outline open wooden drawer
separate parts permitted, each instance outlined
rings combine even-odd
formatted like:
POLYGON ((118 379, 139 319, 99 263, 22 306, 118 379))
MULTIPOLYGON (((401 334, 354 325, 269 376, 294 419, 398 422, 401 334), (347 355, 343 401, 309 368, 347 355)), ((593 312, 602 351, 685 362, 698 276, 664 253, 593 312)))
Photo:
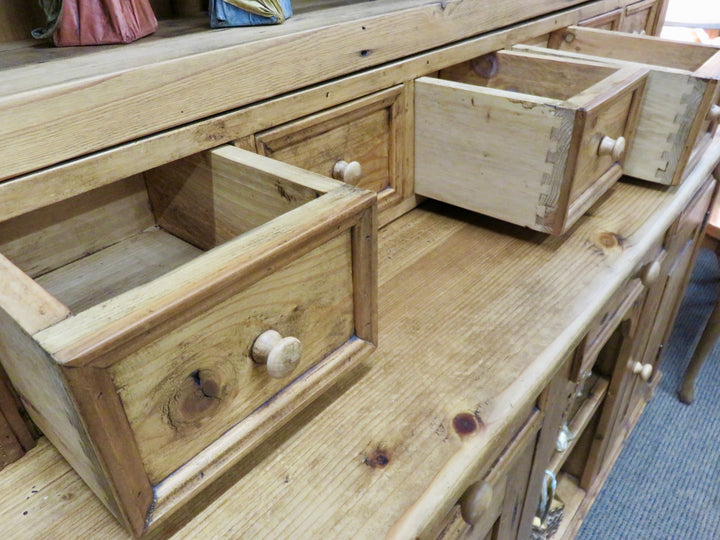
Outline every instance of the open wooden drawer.
POLYGON ((326 388, 374 346, 376 339, 376 195, 228 145, 183 159, 0 223, 0 359, 34 420, 111 511, 135 535, 141 534, 231 465, 326 388))
POLYGON ((699 156, 710 141, 720 118, 720 89, 717 82, 720 77, 720 47, 693 43, 674 42, 655 37, 634 35, 591 28, 570 27, 551 33, 547 48, 517 45, 514 49, 554 55, 558 57, 600 61, 620 67, 647 67, 650 71, 640 112, 634 144, 630 147, 624 167, 627 175, 667 185, 681 183, 695 146, 699 156))
POLYGON ((417 194, 437 199, 526 227, 553 234, 563 234, 623 174, 624 149, 631 143, 646 72, 643 68, 614 68, 595 62, 559 59, 528 53, 501 51, 441 71, 437 78, 423 77, 415 81, 415 190, 417 194))

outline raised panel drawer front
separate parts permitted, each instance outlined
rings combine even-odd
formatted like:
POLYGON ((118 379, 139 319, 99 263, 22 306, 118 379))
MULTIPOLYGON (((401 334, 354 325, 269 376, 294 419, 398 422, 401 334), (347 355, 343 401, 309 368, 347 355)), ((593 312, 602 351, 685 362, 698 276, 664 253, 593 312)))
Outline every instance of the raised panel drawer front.
POLYGON ((406 104, 404 87, 398 86, 260 133, 256 137, 256 146, 259 153, 350 184, 378 193, 379 218, 382 225, 393 211, 393 207, 402 201, 405 196, 412 193, 412 188, 408 186, 405 162, 406 128, 406 104))
POLYGON ((183 159, 0 223, 0 360, 25 401, 33 419, 113 513, 136 536, 166 517, 321 393, 375 346, 377 331, 376 194, 231 146, 225 146, 183 159))
POLYGON ((636 113, 644 85, 646 70, 634 68, 611 68, 598 63, 561 59, 519 52, 501 51, 440 71, 438 78, 422 77, 415 82, 415 193, 546 233, 563 234, 622 175, 625 148, 631 144, 636 121, 636 113))
POLYGON ((552 33, 547 48, 528 46, 515 46, 517 50, 548 53, 558 57, 598 61, 624 68, 641 67, 649 69, 645 93, 640 111, 634 143, 629 150, 624 166, 626 175, 666 185, 676 185, 682 181, 695 146, 700 153, 709 142, 720 118, 720 107, 718 103, 718 79, 720 75, 720 47, 702 44, 674 42, 651 36, 630 35, 591 28, 571 27, 552 33))

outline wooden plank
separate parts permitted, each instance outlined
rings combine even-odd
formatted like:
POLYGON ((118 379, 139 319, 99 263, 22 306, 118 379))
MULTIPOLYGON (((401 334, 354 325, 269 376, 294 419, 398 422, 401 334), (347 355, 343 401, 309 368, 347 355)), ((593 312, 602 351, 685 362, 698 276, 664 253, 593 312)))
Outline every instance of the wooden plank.
MULTIPOLYGON (((108 498, 109 509, 117 507, 120 521, 134 536, 139 536, 144 530, 148 513, 151 509, 155 498, 147 473, 143 470, 139 453, 119 396, 116 392, 114 383, 108 372, 92 368, 61 368, 62 374, 71 393, 77 413, 82 419, 91 440, 85 443, 93 448, 98 465, 101 467, 102 481, 107 483, 107 491, 101 499, 108 498)), ((54 438, 57 434, 48 432, 48 436, 54 438)))
POLYGON ((562 49, 572 51, 581 54, 587 54, 639 63, 643 63, 688 71, 695 71, 700 67, 718 51, 716 46, 667 40, 651 36, 644 36, 633 34, 626 34, 585 27, 570 27, 567 31, 575 36, 571 41, 558 40, 558 44, 562 49))
POLYGON ((94 451, 84 423, 75 408, 72 396, 58 368, 46 352, 41 349, 23 329, 4 312, 0 310, 0 361, 21 397, 30 416, 43 433, 53 438, 55 446, 60 450, 65 458, 95 494, 117 519, 126 524, 122 513, 110 496, 110 489, 105 478, 103 468, 94 451))
POLYGON ((482 76, 473 69, 473 61, 463 63, 440 71, 439 78, 488 87, 545 97, 558 100, 567 100, 600 82, 615 72, 615 70, 599 63, 566 61, 562 59, 513 51, 500 51, 495 54, 497 65, 497 73, 489 77, 482 76))
POLYGON ((2 470, 2 481, 13 488, 3 489, 0 493, 0 505, 4 523, 12 526, 13 535, 30 538, 40 538, 45 535, 61 536, 71 531, 80 532, 90 537, 128 540, 128 535, 83 481, 54 447, 43 437, 38 442, 37 446, 22 459, 2 470), (32 463, 32 467, 27 467, 28 463, 32 463))
POLYGON ((455 454, 437 474, 418 500, 409 507, 387 533, 387 537, 396 539, 425 537, 428 530, 432 530, 434 523, 450 512, 452 508, 477 477, 492 490, 492 503, 485 516, 474 525, 480 532, 491 528, 505 500, 505 490, 510 470, 529 448, 533 448, 537 433, 542 423, 542 414, 536 410, 531 412, 519 431, 495 459, 490 461, 488 456, 477 452, 475 447, 482 438, 478 433, 468 433, 462 448, 455 454), (485 474, 481 474, 482 467, 491 469, 485 474))
POLYGON ((475 2, 451 1, 442 4, 432 1, 397 0, 373 5, 362 4, 335 10, 320 10, 303 18, 293 18, 282 25, 243 33, 225 32, 194 34, 171 40, 152 42, 155 48, 109 49, 86 58, 78 57, 60 62, 5 70, 0 91, 0 110, 5 118, 0 136, 0 160, 4 165, 0 178, 6 178, 231 109, 435 47, 580 3, 576 0, 528 0, 521 6, 513 0, 475 2), (318 69, 308 69, 305 60, 312 56, 318 69), (414 32, 396 33, 398 27, 414 28, 414 32), (35 144, 41 134, 46 144, 35 144), (275 63, 275 69, 266 70, 268 64, 275 63), (280 53, 284 62, 274 62, 280 53), (44 114, 40 117, 35 113, 40 108, 44 114))
POLYGON ((170 163, 145 173, 146 182, 154 213, 160 226, 203 250, 208 250, 226 242, 306 203, 338 184, 322 184, 322 178, 313 185, 303 185, 293 178, 295 171, 285 178, 272 172, 264 172, 237 159, 238 155, 245 159, 249 153, 227 146, 170 163))
POLYGON ((554 375, 538 400, 538 406, 544 413, 543 424, 535 448, 532 465, 529 474, 527 486, 527 495, 519 509, 520 517, 517 538, 529 538, 532 519, 536 512, 547 467, 555 450, 557 440, 564 418, 564 414, 569 397, 571 385, 568 378, 571 357, 571 353, 567 353, 565 358, 558 367, 558 371, 554 375))
POLYGON ((35 438, 40 436, 38 430, 27 417, 23 407, 16 392, 12 386, 6 374, 0 364, 0 408, 7 422, 15 437, 24 451, 28 451, 35 446, 35 438))
POLYGON ((357 224, 351 231, 352 239, 352 269, 354 322, 355 336, 377 345, 378 333, 377 313, 378 305, 378 275, 377 228, 378 224, 377 210, 374 206, 364 211, 357 224))
POLYGON ((25 452, 16 437, 2 410, 0 410, 0 469, 4 468, 7 465, 21 458, 25 452))
POLYGON ((618 30, 619 25, 622 18, 623 12, 621 9, 616 9, 606 13, 585 19, 578 22, 578 26, 586 26, 594 28, 598 28, 608 30, 618 30))
POLYGON ((28 333, 34 333, 48 327, 69 315, 69 309, 51 295, 12 263, 0 254, 0 307, 28 333))
POLYGON ((48 207, 0 223, 0 252, 31 277, 35 277, 129 237, 155 224, 148 201, 142 177, 133 177, 123 181, 114 183, 75 198, 65 200, 48 207))
POLYGON ((575 537, 583 516, 579 515, 580 510, 586 498, 587 492, 579 486, 577 479, 570 475, 566 474, 561 474, 558 478, 557 494, 565 504, 563 519, 558 530, 554 536, 562 540, 570 540, 575 537))
POLYGON ((82 311, 159 277, 202 253, 199 249, 162 230, 153 228, 131 237, 39 277, 35 281, 74 312, 82 311))

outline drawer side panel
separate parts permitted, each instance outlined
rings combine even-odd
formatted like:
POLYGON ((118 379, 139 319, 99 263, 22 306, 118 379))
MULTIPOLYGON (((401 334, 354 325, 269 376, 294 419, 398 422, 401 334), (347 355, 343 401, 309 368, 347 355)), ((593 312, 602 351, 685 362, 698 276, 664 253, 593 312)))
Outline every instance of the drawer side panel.
POLYGON ((415 86, 416 145, 415 184, 416 193, 521 225, 536 228, 538 221, 543 221, 553 213, 560 195, 572 126, 573 113, 537 98, 533 101, 526 95, 508 96, 489 89, 474 90, 469 86, 419 79, 415 86))

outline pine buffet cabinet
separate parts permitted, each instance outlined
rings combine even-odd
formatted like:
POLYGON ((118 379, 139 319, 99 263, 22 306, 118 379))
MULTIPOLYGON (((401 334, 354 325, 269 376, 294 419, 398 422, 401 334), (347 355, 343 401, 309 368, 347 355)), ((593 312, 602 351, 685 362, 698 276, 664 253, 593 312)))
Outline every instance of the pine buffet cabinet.
POLYGON ((661 375, 661 359, 701 238, 719 160, 720 55, 713 47, 666 43, 654 37, 665 15, 663 0, 417 1, 376 2, 295 0, 293 17, 277 26, 210 31, 204 16, 183 18, 173 2, 152 3, 161 20, 157 34, 126 46, 56 49, 22 39, 39 14, 18 2, 3 0, 0 21, 0 338, 1 522, 12 537, 183 538, 529 538, 547 469, 555 473, 566 510, 556 538, 573 538, 661 375), (662 87, 661 76, 677 83, 678 95, 663 101, 662 87), (635 56, 614 55, 611 44, 621 37, 635 56), (680 61, 660 66, 658 50, 675 52, 680 61))

